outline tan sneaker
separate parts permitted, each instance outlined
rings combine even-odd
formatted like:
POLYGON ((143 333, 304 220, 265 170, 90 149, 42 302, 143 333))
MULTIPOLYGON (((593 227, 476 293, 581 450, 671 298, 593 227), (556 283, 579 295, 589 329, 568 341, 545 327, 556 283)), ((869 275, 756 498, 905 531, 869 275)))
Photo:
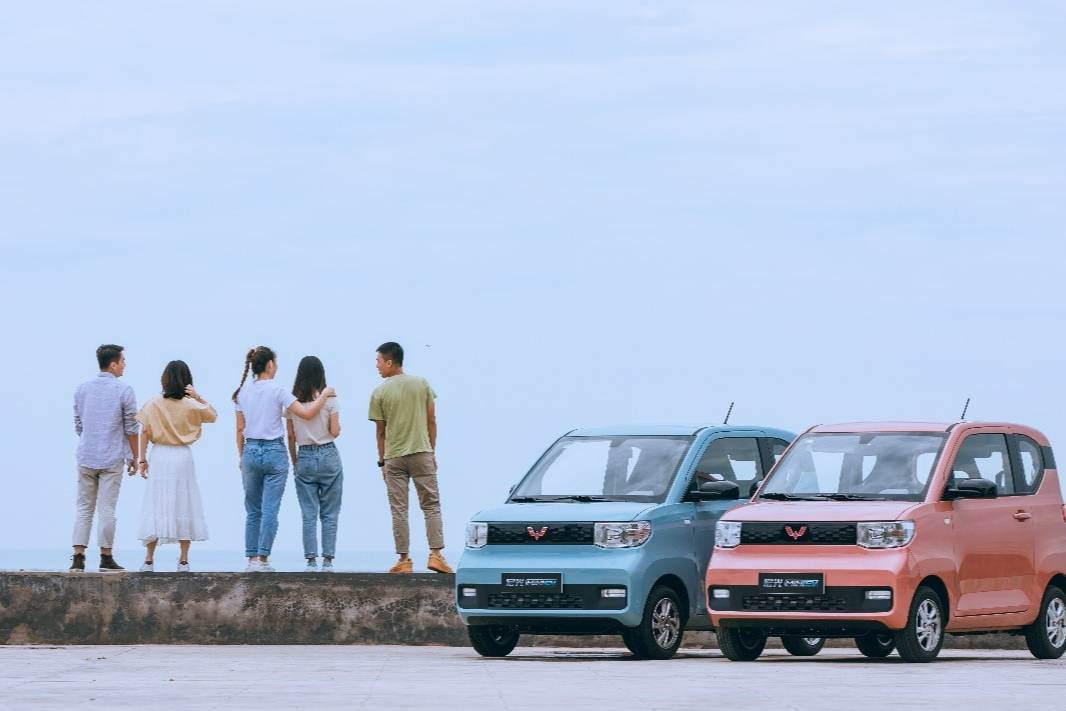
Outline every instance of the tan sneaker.
POLYGON ((406 558, 398 561, 395 565, 390 568, 389 573, 413 573, 413 562, 410 558, 406 558))
POLYGON ((445 574, 451 574, 454 572, 445 559, 438 551, 431 551, 427 564, 428 569, 435 572, 445 574))

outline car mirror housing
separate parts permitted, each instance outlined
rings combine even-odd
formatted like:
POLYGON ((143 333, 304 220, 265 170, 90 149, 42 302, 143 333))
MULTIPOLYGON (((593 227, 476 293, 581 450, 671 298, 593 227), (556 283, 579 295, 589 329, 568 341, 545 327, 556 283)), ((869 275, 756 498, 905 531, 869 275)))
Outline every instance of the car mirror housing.
POLYGON ((691 498, 696 501, 719 500, 732 500, 739 499, 740 491, 738 484, 734 482, 721 481, 703 482, 696 491, 692 492, 691 498))
POLYGON ((944 500, 952 500, 970 498, 974 499, 981 498, 996 498, 998 495, 998 486, 993 482, 982 479, 965 479, 960 481, 956 481, 954 485, 945 491, 944 500))

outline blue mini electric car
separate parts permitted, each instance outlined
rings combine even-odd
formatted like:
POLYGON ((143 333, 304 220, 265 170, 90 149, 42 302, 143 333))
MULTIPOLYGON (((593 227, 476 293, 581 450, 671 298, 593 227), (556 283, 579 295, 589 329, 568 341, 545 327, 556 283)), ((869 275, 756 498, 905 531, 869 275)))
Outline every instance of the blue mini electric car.
MULTIPOLYGON (((638 426, 583 429, 570 432, 552 444, 512 491, 504 505, 481 512, 468 524, 466 547, 456 574, 457 607, 476 651, 485 656, 505 656, 515 648, 520 634, 620 634, 629 650, 638 657, 665 659, 676 654, 685 629, 711 629, 702 583, 713 547, 716 520, 750 494, 795 435, 766 427, 716 426, 638 426)), ((792 641, 818 645, 820 640, 792 641)))

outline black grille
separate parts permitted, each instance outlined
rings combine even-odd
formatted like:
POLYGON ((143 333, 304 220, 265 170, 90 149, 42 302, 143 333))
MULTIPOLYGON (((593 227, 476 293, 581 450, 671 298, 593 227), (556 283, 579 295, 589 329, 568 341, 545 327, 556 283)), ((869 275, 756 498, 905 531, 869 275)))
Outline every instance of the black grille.
POLYGON ((741 529, 741 544, 773 545, 856 545, 856 523, 846 522, 818 522, 814 523, 794 522, 743 522, 741 529))
POLYGON ((539 593, 493 593, 488 595, 488 608, 503 609, 583 609, 585 606, 583 596, 571 594, 539 593))
POLYGON ((846 611, 850 608, 848 602, 844 597, 833 595, 780 595, 764 594, 762 595, 747 595, 743 597, 742 609, 754 611, 846 611))
POLYGON ((562 524, 542 523, 489 523, 487 544, 524 545, 577 545, 593 543, 593 523, 566 523, 562 524))

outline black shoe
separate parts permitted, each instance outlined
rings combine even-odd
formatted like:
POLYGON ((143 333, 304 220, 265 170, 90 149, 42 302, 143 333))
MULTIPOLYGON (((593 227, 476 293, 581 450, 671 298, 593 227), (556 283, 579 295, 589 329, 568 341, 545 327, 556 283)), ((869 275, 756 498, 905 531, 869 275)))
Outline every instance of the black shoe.
POLYGON ((101 555, 99 570, 102 572, 111 572, 124 571, 125 569, 117 563, 111 555, 101 555))
POLYGON ((72 557, 72 563, 69 569, 69 572, 85 572, 85 554, 74 554, 72 557))

